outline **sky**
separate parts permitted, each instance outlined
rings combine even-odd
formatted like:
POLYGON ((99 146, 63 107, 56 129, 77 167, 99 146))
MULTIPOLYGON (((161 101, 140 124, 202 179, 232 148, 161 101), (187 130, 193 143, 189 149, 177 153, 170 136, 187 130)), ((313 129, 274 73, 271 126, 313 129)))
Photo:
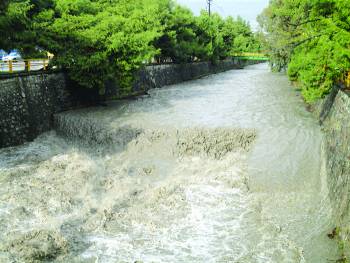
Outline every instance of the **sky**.
MULTIPOLYGON (((212 8, 213 12, 216 12, 220 14, 225 17, 230 15, 234 17, 240 16, 249 22, 253 29, 255 29, 258 27, 258 23, 256 22, 256 18, 268 4, 270 0, 212 0, 212 8)), ((201 9, 206 9, 207 5, 207 0, 176 0, 180 4, 186 6, 193 10, 194 14, 199 14, 201 9)))

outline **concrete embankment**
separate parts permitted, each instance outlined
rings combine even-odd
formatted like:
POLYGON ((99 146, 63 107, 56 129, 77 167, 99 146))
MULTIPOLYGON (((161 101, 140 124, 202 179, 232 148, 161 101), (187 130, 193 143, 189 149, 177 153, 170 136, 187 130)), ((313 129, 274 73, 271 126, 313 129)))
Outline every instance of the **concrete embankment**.
POLYGON ((317 104, 316 111, 319 117, 324 133, 324 148, 326 155, 326 164, 329 192, 330 198, 332 202, 333 211, 337 229, 337 238, 341 249, 344 249, 344 253, 349 259, 350 253, 350 167, 350 100, 349 93, 336 84, 327 97, 317 104))
MULTIPOLYGON (((65 73, 41 73, 10 75, 0 77, 0 148, 22 144, 27 141, 31 141, 40 134, 51 129, 53 121, 53 114, 67 110, 75 107, 92 103, 98 98, 98 90, 88 90, 77 87, 73 82, 69 80, 65 73)), ((245 61, 236 59, 219 62, 215 65, 207 62, 203 62, 179 65, 172 64, 164 65, 154 65, 148 66, 136 74, 135 82, 133 86, 133 91, 138 92, 160 87, 198 78, 207 75, 233 69, 241 68, 247 65, 257 63, 257 61, 245 61)), ((106 84, 106 98, 112 98, 119 97, 119 87, 116 81, 112 80, 106 84)))

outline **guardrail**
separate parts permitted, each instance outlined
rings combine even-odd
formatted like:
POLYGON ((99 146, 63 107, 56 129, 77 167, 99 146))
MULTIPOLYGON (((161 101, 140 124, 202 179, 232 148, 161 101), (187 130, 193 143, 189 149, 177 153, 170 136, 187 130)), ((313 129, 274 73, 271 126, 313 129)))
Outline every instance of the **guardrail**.
MULTIPOLYGON (((0 61, 0 74, 3 73, 7 74, 12 73, 26 72, 33 71, 47 70, 49 65, 50 59, 26 59, 24 60, 17 60, 9 61, 3 62, 5 61, 0 61)), ((251 53, 245 52, 247 53, 239 53, 233 54, 232 58, 237 58, 249 60, 268 60, 270 59, 263 54, 259 53, 251 53)), ((347 81, 349 88, 350 86, 350 77, 349 75, 348 82, 347 81)), ((160 63, 163 64, 171 64, 174 62, 168 62, 166 63, 160 63)), ((201 61, 196 61, 199 62, 201 61)))
POLYGON ((244 52, 242 53, 237 53, 233 54, 233 57, 236 58, 248 60, 269 60, 269 59, 265 54, 259 53, 254 53, 244 52))
POLYGON ((259 56, 257 57, 265 56, 263 53, 249 52, 244 52, 240 53, 234 53, 233 56, 259 56))
POLYGON ((345 75, 344 82, 346 87, 349 88, 350 88, 350 71, 345 75))
POLYGON ((49 63, 50 59, 26 59, 24 60, 7 61, 5 63, 4 61, 0 62, 0 73, 8 73, 27 72, 32 71, 47 70, 48 68, 49 63))

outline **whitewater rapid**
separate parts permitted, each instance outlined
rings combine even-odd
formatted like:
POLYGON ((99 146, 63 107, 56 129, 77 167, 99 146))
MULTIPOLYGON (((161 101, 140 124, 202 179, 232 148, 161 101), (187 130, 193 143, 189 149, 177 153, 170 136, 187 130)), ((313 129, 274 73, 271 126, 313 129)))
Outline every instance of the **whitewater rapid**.
POLYGON ((333 229, 332 212, 328 197, 321 132, 316 120, 307 112, 301 99, 283 74, 270 73, 266 64, 261 64, 206 77, 202 79, 150 91, 150 96, 141 97, 137 100, 112 102, 108 106, 64 112, 55 116, 56 130, 42 135, 33 142, 17 147, 0 149, 0 262, 236 262, 303 262, 320 263, 339 258, 335 243, 326 236, 333 229))

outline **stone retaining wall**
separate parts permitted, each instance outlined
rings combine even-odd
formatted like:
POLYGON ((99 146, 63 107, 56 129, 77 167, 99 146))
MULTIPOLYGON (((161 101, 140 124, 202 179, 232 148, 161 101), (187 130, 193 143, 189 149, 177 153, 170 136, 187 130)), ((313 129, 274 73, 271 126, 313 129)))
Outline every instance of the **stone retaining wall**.
POLYGON ((340 86, 336 85, 328 96, 322 101, 316 107, 324 133, 324 146, 326 158, 326 164, 329 192, 329 196, 331 200, 336 227, 340 228, 340 247, 344 248, 344 252, 349 259, 350 255, 350 170, 350 96, 340 86))
POLYGON ((70 106, 70 95, 66 88, 66 80, 64 74, 60 73, 42 74, 19 76, 0 80, 0 148, 10 146, 17 145, 32 140, 41 133, 51 129, 52 117, 55 112, 61 111, 70 106))
MULTIPOLYGON (((11 75, 0 79, 0 148, 17 145, 34 139, 41 133, 52 129, 52 120, 53 114, 76 107, 86 106, 99 100, 98 90, 91 90, 79 87, 66 77, 64 73, 55 72, 57 73, 40 73, 11 75)), ((256 64, 256 61, 229 60, 222 61, 215 65, 205 62, 177 65, 173 64, 165 65, 156 65, 148 66, 136 74, 136 80, 133 87, 134 91, 146 91, 153 88, 158 88, 166 85, 175 84, 184 81, 198 78, 202 76, 227 70, 243 67, 250 64, 256 64)), ((106 84, 106 98, 114 98, 119 95, 118 83, 112 81, 106 84)))
MULTIPOLYGON (((199 78, 204 76, 229 70, 234 69, 242 68, 248 65, 262 63, 258 61, 237 60, 228 60, 222 61, 215 65, 208 62, 201 62, 185 64, 175 64, 153 65, 148 66, 135 75, 136 80, 133 87, 133 92, 146 91, 150 89, 157 88, 199 78)), ((106 94, 107 98, 120 97, 118 83, 115 81, 110 81, 106 86, 106 94)))

